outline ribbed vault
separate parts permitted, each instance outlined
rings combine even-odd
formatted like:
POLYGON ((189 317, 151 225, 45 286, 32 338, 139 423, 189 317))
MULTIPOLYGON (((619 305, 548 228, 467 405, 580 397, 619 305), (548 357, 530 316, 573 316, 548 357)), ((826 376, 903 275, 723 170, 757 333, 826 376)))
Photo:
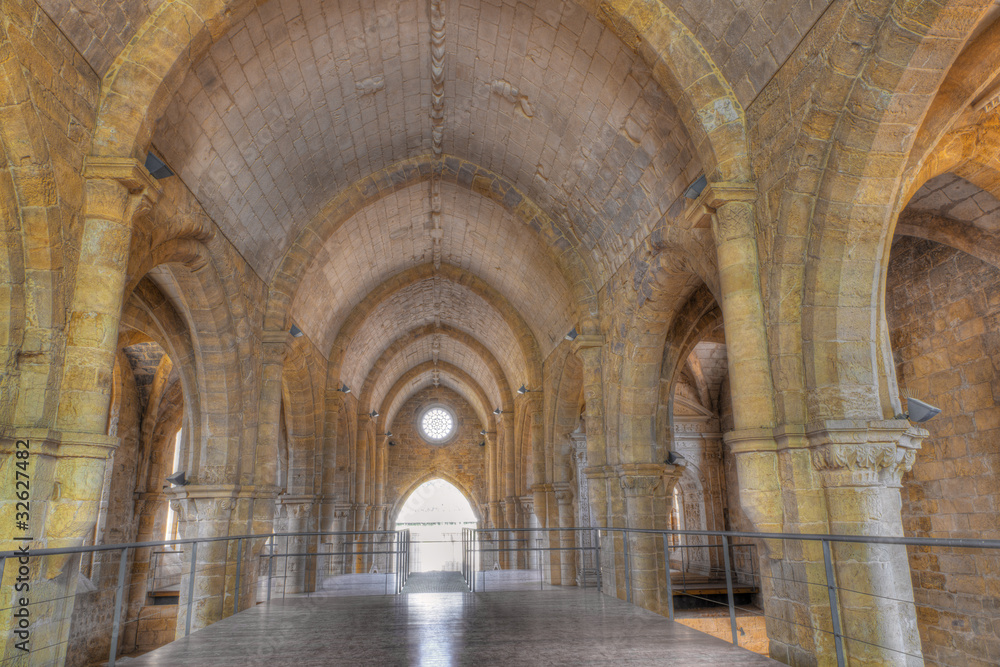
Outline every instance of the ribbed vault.
MULTIPOLYGON (((154 133, 154 142, 257 272, 269 280, 296 235, 333 196, 361 178, 392 163, 431 151, 429 27, 425 2, 381 0, 363 8, 353 3, 264 3, 234 25, 188 73, 154 133)), ((675 108, 641 59, 586 10, 572 4, 534 9, 524 4, 466 6, 446 2, 444 150, 503 174, 553 216, 569 222, 580 247, 593 257, 603 281, 667 211, 699 169, 675 108), (528 21, 516 15, 538 13, 528 21)))
POLYGON ((480 338, 499 360, 508 379, 525 376, 527 363, 515 332, 490 303, 464 286, 438 276, 430 276, 395 292, 377 305, 354 332, 346 348, 340 378, 350 386, 361 387, 368 370, 385 349, 402 334, 413 329, 438 322, 446 324, 480 338))
POLYGON ((487 429, 490 422, 489 399, 471 376, 463 370, 446 362, 436 363, 429 361, 415 366, 399 377, 387 393, 379 409, 380 415, 378 423, 380 431, 390 429, 399 410, 413 394, 437 381, 460 394, 473 406, 483 426, 487 429))
MULTIPOLYGON (((303 279, 290 310, 294 319, 322 350, 328 350, 348 314, 375 288, 398 272, 435 259, 434 244, 429 226, 431 203, 427 182, 417 182, 371 203, 338 227, 316 254, 303 279)), ((442 233, 439 260, 476 274, 502 294, 525 318, 539 344, 544 357, 575 323, 573 301, 569 286, 537 234, 498 204, 470 190, 444 182, 440 187, 442 233)))
POLYGON ((464 370, 486 394, 491 406, 500 407, 503 402, 499 388, 487 365, 474 349, 453 338, 440 335, 432 335, 417 339, 394 356, 379 374, 372 387, 372 405, 380 405, 394 383, 410 369, 427 362, 443 362, 464 370))

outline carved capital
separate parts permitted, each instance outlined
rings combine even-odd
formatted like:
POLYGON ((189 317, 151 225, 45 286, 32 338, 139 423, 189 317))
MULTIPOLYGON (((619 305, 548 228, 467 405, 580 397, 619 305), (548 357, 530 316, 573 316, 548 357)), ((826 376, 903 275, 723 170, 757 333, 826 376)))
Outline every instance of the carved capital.
POLYGON ((819 472, 825 487, 866 486, 883 485, 889 487, 899 487, 903 473, 911 469, 922 440, 929 434, 925 430, 911 426, 907 421, 899 420, 861 422, 848 420, 822 422, 808 426, 805 434, 809 444, 813 466, 819 472))
POLYGON ((674 466, 652 463, 644 464, 624 464, 618 468, 618 476, 620 485, 626 496, 634 498, 650 496, 663 491, 662 481, 665 474, 673 471, 674 466))
MULTIPOLYGON (((135 215, 148 211, 161 195, 162 189, 156 181, 140 162, 135 158, 87 156, 84 163, 83 176, 90 182, 114 182, 125 190, 118 195, 112 194, 115 199, 120 199, 120 214, 123 221, 129 224, 135 215)), ((107 193, 102 193, 88 186, 88 197, 98 196, 102 205, 108 205, 107 193)), ((88 201, 88 208, 97 202, 88 201)))

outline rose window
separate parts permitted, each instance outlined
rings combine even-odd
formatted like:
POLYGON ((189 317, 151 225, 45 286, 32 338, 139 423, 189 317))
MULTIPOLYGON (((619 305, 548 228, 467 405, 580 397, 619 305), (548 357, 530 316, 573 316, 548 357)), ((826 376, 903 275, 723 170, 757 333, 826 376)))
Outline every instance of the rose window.
POLYGON ((440 407, 435 407, 426 411, 422 417, 420 422, 420 426, 423 436, 430 441, 440 442, 448 438, 454 430, 455 426, 454 418, 448 411, 440 407))

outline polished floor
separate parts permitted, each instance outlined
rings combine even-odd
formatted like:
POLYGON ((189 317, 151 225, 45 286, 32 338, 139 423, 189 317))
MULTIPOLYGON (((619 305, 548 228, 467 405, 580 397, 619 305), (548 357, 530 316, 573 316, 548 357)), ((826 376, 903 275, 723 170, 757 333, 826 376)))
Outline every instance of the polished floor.
MULTIPOLYGON (((228 618, 148 654, 119 663, 131 667, 244 667, 260 665, 288 665, 299 667, 338 665, 404 666, 495 665, 527 666, 548 665, 644 665, 725 666, 773 665, 777 663, 618 600, 586 590, 559 590, 477 593, 448 592, 368 597, 318 597, 275 600, 228 618)), ((414 592, 434 587, 432 580, 413 574, 408 582, 414 592)), ((455 572, 437 584, 452 587, 463 583, 455 572)))

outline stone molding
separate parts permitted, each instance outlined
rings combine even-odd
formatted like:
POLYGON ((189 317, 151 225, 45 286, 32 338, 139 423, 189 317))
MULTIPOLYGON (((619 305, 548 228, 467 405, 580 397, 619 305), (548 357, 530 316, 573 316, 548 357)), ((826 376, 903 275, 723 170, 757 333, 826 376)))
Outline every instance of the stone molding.
POLYGON ((571 348, 574 353, 578 353, 584 350, 597 348, 598 349, 602 348, 605 342, 604 336, 599 334, 580 334, 571 342, 571 348))
POLYGON ((13 455, 16 449, 16 442, 21 439, 30 441, 31 455, 42 455, 60 458, 91 458, 105 460, 120 445, 120 438, 103 434, 61 431, 53 429, 37 428, 21 428, 1 427, 0 432, 0 455, 13 455))
POLYGON ((923 439, 930 435, 927 431, 902 420, 857 421, 851 420, 830 420, 808 425, 805 429, 813 466, 820 474, 825 487, 873 486, 900 487, 903 474, 911 469, 923 439))
POLYGON ((641 463, 639 464, 625 464, 618 466, 617 472, 620 486, 627 498, 636 498, 650 496, 656 494, 658 490, 662 493, 663 477, 676 472, 677 467, 656 463, 641 463))

